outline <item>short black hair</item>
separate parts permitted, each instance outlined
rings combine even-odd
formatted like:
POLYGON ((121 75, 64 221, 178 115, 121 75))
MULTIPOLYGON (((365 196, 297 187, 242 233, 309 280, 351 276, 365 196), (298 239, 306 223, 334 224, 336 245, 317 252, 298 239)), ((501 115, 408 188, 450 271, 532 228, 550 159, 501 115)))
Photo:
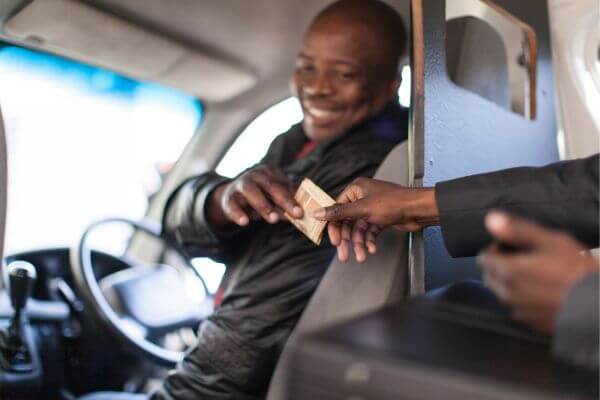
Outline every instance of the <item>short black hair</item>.
POLYGON ((385 53, 390 56, 391 66, 394 70, 395 75, 398 71, 398 68, 401 57, 405 54, 407 47, 407 35, 405 26, 401 16, 393 7, 379 0, 339 0, 326 7, 314 18, 312 26, 322 18, 334 15, 346 19, 350 22, 359 25, 366 26, 382 39, 380 43, 385 53))

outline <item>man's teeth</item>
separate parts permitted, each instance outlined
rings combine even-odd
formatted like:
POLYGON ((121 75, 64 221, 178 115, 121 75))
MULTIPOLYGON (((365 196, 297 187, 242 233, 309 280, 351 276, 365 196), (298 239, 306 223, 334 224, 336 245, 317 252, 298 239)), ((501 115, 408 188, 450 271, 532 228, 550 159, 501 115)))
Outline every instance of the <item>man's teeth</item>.
POLYGON ((335 115, 335 111, 325 110, 313 108, 309 108, 308 111, 311 115, 317 118, 327 118, 335 115))

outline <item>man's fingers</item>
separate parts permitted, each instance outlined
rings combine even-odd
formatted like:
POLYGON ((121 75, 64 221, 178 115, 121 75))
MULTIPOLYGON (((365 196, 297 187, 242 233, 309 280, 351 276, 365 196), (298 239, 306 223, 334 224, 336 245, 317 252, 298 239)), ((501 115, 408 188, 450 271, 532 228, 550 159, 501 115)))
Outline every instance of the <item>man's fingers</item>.
POLYGON ((337 246, 340 244, 341 240, 341 224, 337 222, 329 222, 327 226, 329 238, 330 238, 330 241, 333 246, 337 246))
POLYGON ((289 214, 296 218, 302 218, 303 214, 303 210, 296 202, 287 180, 275 179, 269 179, 268 175, 256 174, 253 177, 254 181, 259 185, 263 192, 269 197, 271 201, 289 214))
POLYGON ((361 185, 362 178, 358 178, 356 181, 348 186, 340 193, 336 199, 336 203, 341 204, 345 204, 355 202, 365 197, 364 191, 361 185))
POLYGON ((329 221, 345 221, 343 220, 353 221, 364 218, 366 216, 365 207, 362 200, 356 201, 358 202, 343 204, 337 204, 327 207, 318 209, 313 212, 313 217, 320 220, 329 221))
POLYGON ((510 292, 506 282, 501 279, 495 274, 491 271, 485 270, 483 276, 484 282, 486 286, 490 288, 496 295, 500 301, 506 304, 510 302, 510 292))
POLYGON ((485 222, 486 227, 491 234, 500 242, 520 248, 542 247, 548 244, 551 234, 550 234, 533 222, 529 222, 520 218, 511 216, 505 213, 496 211, 492 211, 486 215, 485 222))
POLYGON ((244 212, 242 207, 235 198, 231 197, 224 206, 223 209, 224 214, 228 217, 231 221, 240 226, 246 226, 250 221, 249 216, 244 212))
POLYGON ((339 246, 337 248, 338 253, 338 257, 342 262, 346 262, 349 258, 350 253, 351 233, 351 229, 349 223, 343 223, 341 227, 341 238, 339 246))
POLYGON ((363 263, 366 259, 367 255, 366 240, 366 236, 368 225, 365 220, 359 220, 354 224, 351 235, 351 239, 356 260, 360 263, 363 263))
POLYGON ((379 233, 380 232, 380 228, 378 226, 374 225, 369 225, 366 236, 366 245, 368 250, 370 254, 375 254, 376 252, 376 237, 379 233))
POLYGON ((504 281, 508 282, 511 278, 513 271, 514 265, 510 261, 510 256, 505 256, 500 253, 493 253, 488 251, 483 253, 478 257, 478 261, 481 267, 486 271, 491 272, 495 276, 504 281))
POLYGON ((240 196, 242 196, 249 206, 259 213, 264 220, 270 223, 277 223, 279 220, 279 216, 274 205, 272 203, 265 195, 260 188, 260 187, 253 182, 249 181, 245 181, 238 186, 237 190, 240 196))
POLYGON ((284 172, 279 169, 275 168, 269 168, 265 170, 267 171, 266 172, 272 179, 280 181, 282 183, 286 182, 291 184, 291 180, 289 178, 284 172))
POLYGON ((513 306, 519 302, 519 294, 523 289, 523 285, 531 283, 532 277, 532 265, 535 269, 539 264, 538 258, 527 253, 503 253, 498 245, 495 244, 491 246, 478 257, 478 261, 484 272, 484 279, 487 285, 493 290, 503 303, 513 306))

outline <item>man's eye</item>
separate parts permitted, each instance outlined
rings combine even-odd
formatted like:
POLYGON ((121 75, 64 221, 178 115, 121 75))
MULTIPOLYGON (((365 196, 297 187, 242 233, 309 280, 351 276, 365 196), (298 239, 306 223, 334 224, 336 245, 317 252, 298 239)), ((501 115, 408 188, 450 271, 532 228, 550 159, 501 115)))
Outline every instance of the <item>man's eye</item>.
POLYGON ((337 75, 338 79, 343 80, 352 80, 357 78, 357 74, 353 72, 338 72, 337 75))
POLYGON ((304 65, 306 66, 298 66, 296 69, 297 72, 301 74, 308 74, 313 73, 315 69, 314 67, 309 65, 304 65))

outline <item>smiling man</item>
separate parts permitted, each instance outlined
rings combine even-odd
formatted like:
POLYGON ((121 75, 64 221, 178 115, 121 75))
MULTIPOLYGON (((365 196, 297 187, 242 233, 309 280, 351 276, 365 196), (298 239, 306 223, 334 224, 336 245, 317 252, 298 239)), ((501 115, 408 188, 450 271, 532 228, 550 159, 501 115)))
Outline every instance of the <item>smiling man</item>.
POLYGON ((292 198, 301 179, 308 177, 332 196, 338 195, 344 187, 357 177, 372 176, 389 151, 407 136, 407 112, 398 106, 399 61, 405 49, 406 36, 400 16, 390 7, 376 0, 342 0, 331 5, 317 16, 306 34, 303 47, 298 55, 292 85, 304 112, 303 122, 275 139, 264 159, 231 181, 212 172, 188 180, 173 193, 165 212, 165 229, 196 256, 208 256, 225 263, 228 267, 221 300, 213 315, 201 324, 198 333, 198 344, 166 379, 159 391, 153 394, 153 399, 256 399, 264 397, 272 373, 284 344, 335 253, 328 241, 317 247, 283 217, 284 211, 299 219, 304 211, 292 198))

